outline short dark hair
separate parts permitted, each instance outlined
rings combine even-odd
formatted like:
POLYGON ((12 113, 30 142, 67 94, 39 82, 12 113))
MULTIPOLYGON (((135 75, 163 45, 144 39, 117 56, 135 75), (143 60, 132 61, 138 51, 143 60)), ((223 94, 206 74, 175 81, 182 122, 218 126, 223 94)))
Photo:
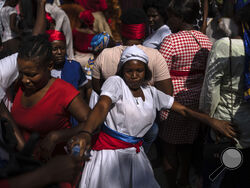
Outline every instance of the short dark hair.
POLYGON ((153 8, 156 9, 160 16, 163 18, 165 24, 167 20, 167 8, 170 2, 170 0, 146 0, 143 7, 145 12, 147 13, 147 11, 149 8, 153 8))
POLYGON ((47 66, 52 59, 52 48, 51 44, 48 40, 48 36, 45 34, 39 34, 41 35, 31 36, 25 37, 22 41, 19 47, 18 54, 18 58, 28 60, 39 60, 36 62, 40 63, 40 65, 44 67, 47 66))
POLYGON ((189 24, 193 24, 197 18, 199 14, 200 6, 199 1, 197 0, 172 0, 169 5, 167 9, 167 11, 168 11, 173 14, 177 17, 181 18, 183 21, 189 24))
MULTIPOLYGON (((148 64, 144 63, 145 69, 145 75, 144 82, 142 86, 146 86, 148 83, 152 78, 152 71, 149 69, 148 64)), ((120 67, 118 67, 118 71, 117 71, 116 75, 121 76, 119 77, 124 78, 124 67, 125 63, 120 67)))

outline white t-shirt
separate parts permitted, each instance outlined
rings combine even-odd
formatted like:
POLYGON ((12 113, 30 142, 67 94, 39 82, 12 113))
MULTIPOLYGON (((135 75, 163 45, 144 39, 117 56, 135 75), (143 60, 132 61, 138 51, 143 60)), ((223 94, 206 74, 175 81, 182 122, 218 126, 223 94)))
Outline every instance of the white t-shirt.
POLYGON ((10 110, 12 104, 8 99, 6 96, 6 91, 10 86, 17 78, 19 74, 18 69, 17 63, 17 59, 18 53, 15 53, 0 60, 0 101, 2 101, 3 100, 7 108, 10 110))
POLYGON ((165 37, 171 34, 171 30, 170 29, 167 25, 164 25, 162 26, 158 29, 155 31, 144 40, 143 45, 144 46, 156 49, 159 49, 162 42, 165 37))
POLYGON ((17 14, 17 12, 15 8, 13 7, 7 6, 0 8, 0 25, 2 26, 3 32, 1 34, 2 42, 5 42, 9 40, 17 37, 17 34, 12 31, 11 32, 10 25, 10 15, 15 14, 17 14))

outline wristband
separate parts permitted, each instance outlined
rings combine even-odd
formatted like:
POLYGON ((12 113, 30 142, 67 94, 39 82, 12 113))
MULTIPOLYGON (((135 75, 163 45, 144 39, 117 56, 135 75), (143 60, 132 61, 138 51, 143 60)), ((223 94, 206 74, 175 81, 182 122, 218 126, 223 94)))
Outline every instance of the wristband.
POLYGON ((82 130, 77 134, 85 133, 89 135, 91 138, 92 136, 92 134, 90 132, 83 130, 82 130))

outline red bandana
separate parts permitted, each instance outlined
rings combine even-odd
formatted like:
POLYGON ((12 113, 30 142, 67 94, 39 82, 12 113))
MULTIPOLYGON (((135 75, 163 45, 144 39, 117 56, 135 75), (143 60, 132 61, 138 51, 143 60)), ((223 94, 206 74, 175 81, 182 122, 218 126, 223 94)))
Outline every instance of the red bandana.
POLYGON ((95 19, 93 15, 92 16, 92 11, 88 10, 86 10, 84 11, 79 14, 79 18, 89 27, 93 27, 94 19, 95 19))
POLYGON ((140 24, 122 24, 121 29, 121 35, 125 38, 133 40, 142 39, 146 36, 145 35, 146 27, 144 23, 140 24))
POLYGON ((66 41, 66 39, 63 33, 59 31, 55 30, 47 30, 46 32, 49 36, 49 41, 52 42, 57 40, 60 41, 66 41))

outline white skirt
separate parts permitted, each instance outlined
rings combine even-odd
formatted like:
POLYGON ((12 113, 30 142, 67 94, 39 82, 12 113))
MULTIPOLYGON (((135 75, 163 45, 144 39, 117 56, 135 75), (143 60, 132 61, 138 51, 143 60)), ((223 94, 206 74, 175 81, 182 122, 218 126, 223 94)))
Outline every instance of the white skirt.
POLYGON ((154 177, 153 171, 149 161, 142 147, 140 147, 140 152, 136 154, 136 149, 132 148, 112 150, 91 151, 91 157, 90 161, 86 162, 82 175, 80 186, 82 188, 156 188, 160 187, 155 178, 154 177))

